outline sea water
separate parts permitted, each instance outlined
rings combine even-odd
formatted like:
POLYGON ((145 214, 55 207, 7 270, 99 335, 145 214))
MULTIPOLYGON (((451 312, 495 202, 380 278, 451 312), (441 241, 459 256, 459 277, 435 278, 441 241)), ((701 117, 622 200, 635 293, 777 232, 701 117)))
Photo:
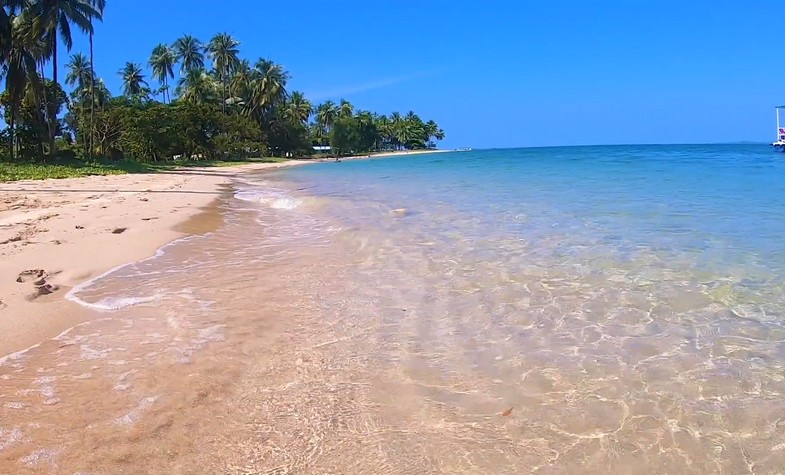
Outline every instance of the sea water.
POLYGON ((41 469, 28 463, 36 453, 50 467, 102 471, 136 459, 159 469, 227 470, 227 466, 268 473, 777 473, 785 464, 785 286, 785 156, 763 145, 662 145, 510 149, 409 155, 367 160, 328 162, 246 176, 219 203, 223 224, 213 232, 171 244, 153 258, 120 268, 73 290, 71 297, 101 318, 4 363, 0 452, 16 468, 41 469), (83 444, 111 437, 115 446, 88 451, 83 444))

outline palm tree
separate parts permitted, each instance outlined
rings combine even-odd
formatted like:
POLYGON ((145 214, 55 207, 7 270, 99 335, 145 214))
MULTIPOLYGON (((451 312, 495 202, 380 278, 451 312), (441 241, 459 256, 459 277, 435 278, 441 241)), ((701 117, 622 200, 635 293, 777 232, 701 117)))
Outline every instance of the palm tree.
POLYGON ((252 79, 252 69, 248 60, 241 60, 236 67, 229 82, 229 91, 232 96, 233 103, 238 104, 244 104, 248 98, 249 94, 248 93, 252 79))
POLYGON ((316 114, 316 121, 325 131, 331 128, 339 113, 338 108, 334 102, 329 99, 317 107, 316 114))
MULTIPOLYGON (((27 10, 33 19, 33 33, 38 37, 46 38, 50 41, 52 70, 52 79, 54 83, 58 82, 57 74, 58 70, 57 61, 58 32, 60 38, 69 52, 73 45, 73 38, 71 32, 71 24, 75 25, 85 33, 93 32, 92 19, 100 16, 99 12, 93 7, 93 0, 39 0, 30 3, 27 10)), ((56 110, 56 101, 50 101, 49 108, 49 122, 50 156, 54 156, 56 152, 55 136, 57 123, 56 110)))
POLYGON ((423 129, 425 136, 425 140, 427 144, 430 144, 432 138, 438 141, 443 140, 445 136, 444 132, 438 125, 435 121, 430 120, 424 124, 423 129))
POLYGON ((212 77, 204 70, 199 70, 193 69, 186 72, 185 76, 180 79, 176 91, 181 100, 194 104, 203 104, 212 102, 216 99, 217 86, 212 77))
POLYGON ((392 135, 391 128, 392 130, 391 121, 384 114, 375 118, 375 122, 379 131, 380 137, 382 144, 377 144, 377 148, 382 148, 378 145, 384 145, 386 148, 387 144, 392 144, 392 135))
POLYGON ((91 64, 85 55, 81 53, 78 53, 71 56, 69 63, 66 65, 67 71, 66 79, 65 80, 66 84, 72 87, 76 86, 76 91, 81 94, 85 89, 85 88, 91 81, 91 64))
POLYGON ((10 156, 12 160, 15 155, 15 128, 18 108, 24 96, 28 95, 35 100, 42 87, 37 67, 41 59, 38 55, 44 48, 41 41, 31 37, 28 30, 30 23, 12 13, 14 9, 8 12, 2 7, 0 15, 0 37, 3 41, 0 45, 0 78, 5 78, 5 88, 10 97, 9 126, 10 135, 9 140, 10 156))
POLYGON ((148 63, 152 70, 152 75, 162 86, 164 97, 164 102, 167 102, 168 92, 168 82, 169 78, 174 78, 174 66, 177 61, 175 53, 168 45, 161 43, 154 48, 148 63))
POLYGON ((94 105, 99 108, 103 109, 111 98, 111 94, 102 79, 96 77, 94 84, 95 84, 93 97, 94 105))
POLYGON ((123 94, 130 98, 139 98, 144 91, 143 86, 146 87, 148 83, 144 80, 144 76, 142 68, 140 64, 131 62, 127 62, 124 67, 117 72, 121 76, 123 83, 123 94))
POLYGON ((400 141, 398 137, 398 132, 402 126, 403 118, 399 112, 394 112, 390 115, 388 128, 389 138, 391 143, 397 150, 400 146, 400 141))
POLYGON ((338 115, 343 118, 348 117, 352 117, 354 112, 354 108, 352 104, 348 101, 344 99, 341 99, 339 109, 338 115))
POLYGON ((227 33, 218 33, 211 39, 206 48, 210 56, 219 81, 222 87, 222 110, 225 114, 225 110, 227 95, 227 82, 232 72, 239 62, 239 51, 237 47, 240 43, 227 33))
POLYGON ((181 74, 194 70, 201 70, 204 66, 203 46, 201 42, 191 35, 185 35, 174 42, 172 47, 177 57, 181 64, 181 74))
POLYGON ((301 91, 293 91, 287 103, 285 111, 285 115, 289 118, 304 124, 308 121, 312 113, 312 105, 301 91))
MULTIPOLYGON (((65 81, 68 86, 75 87, 73 92, 74 100, 72 107, 78 111, 77 120, 79 127, 78 133, 83 133, 84 131, 81 127, 84 118, 83 113, 88 100, 92 98, 92 93, 88 95, 88 88, 92 84, 91 77, 91 66, 86 56, 80 52, 71 56, 69 63, 66 66, 67 73, 65 81)), ((88 140, 84 140, 85 149, 89 150, 90 145, 88 140)))
MULTIPOLYGON (((90 67, 90 93, 91 97, 90 126, 90 136, 88 148, 89 157, 92 161, 94 126, 94 116, 96 100, 94 94, 95 82, 94 59, 93 30, 92 27, 89 33, 90 67)), ((106 4, 106 0, 92 0, 92 5, 98 14, 94 18, 101 21, 106 4)))
POLYGON ((266 59, 259 59, 255 65, 251 73, 251 80, 247 105, 247 112, 261 120, 271 111, 273 107, 284 102, 287 96, 285 87, 290 77, 289 73, 280 65, 266 59))
POLYGON ((6 10, 5 6, 0 9, 0 80, 5 76, 5 66, 8 54, 12 44, 12 24, 13 14, 6 10))

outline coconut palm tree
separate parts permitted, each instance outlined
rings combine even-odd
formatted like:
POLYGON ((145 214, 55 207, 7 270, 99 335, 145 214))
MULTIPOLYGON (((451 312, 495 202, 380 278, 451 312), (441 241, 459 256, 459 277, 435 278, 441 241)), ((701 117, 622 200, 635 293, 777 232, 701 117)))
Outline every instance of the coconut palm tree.
POLYGON ((423 129, 425 136, 425 140, 426 144, 433 144, 432 139, 435 139, 437 141, 443 140, 445 136, 444 132, 438 125, 435 121, 430 120, 424 124, 423 129))
MULTIPOLYGON (((93 7, 93 0, 38 0, 29 3, 26 12, 32 17, 33 33, 36 37, 49 39, 52 69, 52 79, 54 83, 58 83, 58 61, 57 57, 58 35, 69 52, 73 45, 73 39, 71 31, 71 24, 75 25, 84 33, 93 32, 92 19, 100 16, 99 12, 93 7)), ((50 156, 54 156, 56 152, 55 136, 57 123, 56 110, 56 101, 50 101, 49 108, 49 123, 50 156)))
POLYGON ((325 131, 330 129, 335 121, 339 114, 337 105, 332 100, 328 100, 319 105, 316 110, 316 121, 325 131))
POLYGON ((391 121, 386 115, 383 115, 375 117, 374 121, 379 131, 381 144, 377 144, 377 148, 388 147, 392 142, 391 121))
POLYGON ((10 110, 8 115, 10 159, 15 157, 15 129, 18 109, 22 100, 26 95, 35 100, 42 89, 41 80, 37 68, 41 59, 38 55, 44 50, 43 42, 30 35, 28 30, 30 23, 12 13, 0 8, 0 36, 3 40, 0 46, 0 78, 5 78, 5 88, 10 97, 10 110))
POLYGON ((123 68, 117 72, 121 76, 123 84, 123 93, 126 97, 134 99, 140 97, 144 91, 144 88, 147 87, 147 83, 144 78, 144 74, 140 64, 131 62, 127 62, 123 68))
POLYGON ((0 8, 0 80, 5 76, 5 66, 8 53, 12 44, 12 22, 13 14, 4 8, 0 8))
MULTIPOLYGON (((95 82, 94 59, 94 47, 93 40, 94 32, 92 28, 89 32, 90 70, 90 93, 91 97, 90 124, 90 133, 88 149, 88 154, 91 160, 92 159, 94 127, 94 116, 96 99, 94 94, 95 82)), ((92 5, 98 14, 95 17, 91 18, 91 24, 93 19, 101 21, 106 4, 106 0, 92 0, 92 5)))
POLYGON ((348 101, 344 99, 341 99, 339 107, 338 116, 342 118, 348 117, 352 117, 354 113, 354 106, 348 101))
POLYGON ((199 70, 193 69, 186 72, 185 76, 180 79, 176 91, 180 99, 186 102, 194 104, 202 104, 214 102, 217 96, 218 87, 213 78, 204 70, 199 70))
POLYGON ((86 87, 91 83, 91 64, 85 55, 81 53, 77 53, 72 55, 69 62, 66 66, 67 72, 65 81, 68 86, 76 87, 76 91, 80 93, 84 92, 86 87))
POLYGON ((285 111, 284 112, 287 117, 293 120, 298 121, 303 124, 306 124, 312 113, 312 105, 301 91, 294 91, 287 102, 285 111))
MULTIPOLYGON (((88 89, 92 83, 91 78, 91 69, 89 61, 83 53, 78 53, 71 56, 69 63, 66 66, 66 84, 74 88, 73 94, 74 96, 74 101, 71 107, 79 111, 77 118, 84 119, 83 114, 88 100, 92 100, 92 91, 88 89)), ((89 149, 89 140, 84 140, 86 149, 89 149)), ((79 134, 86 132, 83 130, 79 130, 79 134)), ((82 123, 77 122, 81 126, 82 123)))
POLYGON ((103 80, 99 78, 95 78, 93 98, 95 107, 103 109, 111 98, 111 94, 105 84, 103 80))
POLYGON ((222 88, 222 111, 225 113, 227 95, 228 81, 232 72, 239 62, 239 52, 238 47, 240 43, 227 33, 219 33, 214 36, 207 45, 207 51, 212 61, 214 69, 222 88))
POLYGON ((164 102, 167 102, 169 89, 168 82, 169 78, 174 78, 174 67, 177 61, 177 57, 174 51, 168 45, 161 43, 154 48, 148 63, 151 68, 153 77, 160 83, 163 91, 164 102))
POLYGON ((266 59, 259 59, 251 72, 251 81, 249 89, 249 95, 247 103, 247 112, 256 117, 257 119, 262 120, 269 114, 273 107, 284 102, 287 96, 286 85, 290 77, 289 73, 280 65, 266 59))
POLYGON ((191 35, 184 35, 173 43, 172 47, 181 65, 181 75, 193 70, 202 70, 204 65, 203 43, 191 35))
POLYGON ((229 82, 229 91, 232 96, 233 102, 237 104, 244 104, 247 100, 249 95, 248 93, 252 79, 252 69, 248 60, 241 60, 236 67, 229 82))

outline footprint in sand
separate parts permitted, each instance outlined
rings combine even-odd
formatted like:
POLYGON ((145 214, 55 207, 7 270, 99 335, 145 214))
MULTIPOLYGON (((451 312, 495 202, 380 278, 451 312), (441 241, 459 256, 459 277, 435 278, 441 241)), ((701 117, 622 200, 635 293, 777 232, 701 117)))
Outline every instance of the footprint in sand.
POLYGON ((122 227, 118 228, 115 228, 112 232, 112 234, 121 234, 125 232, 128 228, 122 227))
POLYGON ((43 278, 47 273, 42 269, 35 269, 33 270, 25 270, 18 274, 16 281, 22 283, 32 280, 37 280, 43 278))
POLYGON ((26 283, 31 281, 34 287, 34 291, 26 297, 28 301, 32 301, 41 296, 51 294, 60 288, 56 285, 47 283, 46 279, 50 276, 44 269, 34 269, 32 270, 26 270, 20 273, 17 278, 17 282, 22 283, 26 283))

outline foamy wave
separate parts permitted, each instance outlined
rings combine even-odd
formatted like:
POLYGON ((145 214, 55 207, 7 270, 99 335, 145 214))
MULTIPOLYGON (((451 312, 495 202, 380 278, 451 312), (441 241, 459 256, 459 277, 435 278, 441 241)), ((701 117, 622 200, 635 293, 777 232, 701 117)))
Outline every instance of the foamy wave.
POLYGON ((245 201, 260 203, 274 209, 284 209, 289 210, 297 208, 302 204, 302 200, 293 197, 281 191, 275 190, 243 190, 237 192, 233 197, 245 201))
POLYGON ((270 203, 270 207, 276 209, 295 209, 301 204, 301 200, 290 198, 281 198, 274 200, 270 203))
POLYGON ((12 362, 18 360, 22 357, 28 352, 40 346, 40 342, 29 347, 19 351, 5 355, 0 358, 0 366, 4 365, 10 361, 12 362))
POLYGON ((158 258, 164 255, 168 247, 184 241, 203 236, 188 236, 183 238, 177 239, 159 248, 152 256, 140 260, 119 265, 93 278, 80 283, 73 287, 65 296, 66 299, 78 304, 95 310, 112 311, 130 306, 153 301, 158 299, 161 295, 157 295, 150 297, 129 297, 107 298, 95 303, 88 302, 78 297, 78 293, 93 285, 99 280, 115 272, 130 266, 158 258))
POLYGON ((106 298, 94 303, 85 301, 75 296, 70 297, 69 299, 79 304, 91 309, 107 311, 113 311, 132 306, 152 302, 158 300, 161 296, 157 293, 156 295, 144 297, 128 297, 106 298))

